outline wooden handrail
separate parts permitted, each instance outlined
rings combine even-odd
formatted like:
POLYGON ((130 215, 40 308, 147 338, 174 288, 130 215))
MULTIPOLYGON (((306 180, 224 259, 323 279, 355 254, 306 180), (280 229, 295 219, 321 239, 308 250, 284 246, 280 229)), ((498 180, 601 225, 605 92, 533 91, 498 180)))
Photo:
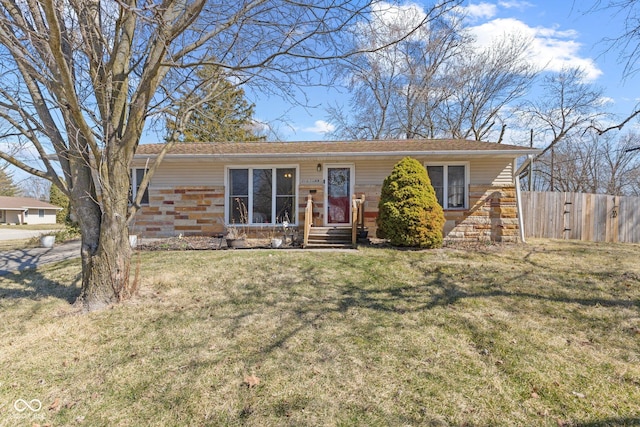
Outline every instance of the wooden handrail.
POLYGON ((358 200, 355 195, 356 194, 352 195, 352 210, 351 208, 352 214, 352 246, 355 248, 357 245, 357 239, 358 217, 358 200))
POLYGON ((352 244, 354 248, 357 247, 357 243, 358 227, 364 229, 364 206, 365 196, 363 193, 360 198, 356 198, 355 193, 352 197, 352 244))
POLYGON ((312 224, 313 208, 313 203, 312 196, 310 193, 307 197, 307 203, 305 209, 304 223, 303 238, 303 247, 306 247, 308 244, 309 236, 312 224))

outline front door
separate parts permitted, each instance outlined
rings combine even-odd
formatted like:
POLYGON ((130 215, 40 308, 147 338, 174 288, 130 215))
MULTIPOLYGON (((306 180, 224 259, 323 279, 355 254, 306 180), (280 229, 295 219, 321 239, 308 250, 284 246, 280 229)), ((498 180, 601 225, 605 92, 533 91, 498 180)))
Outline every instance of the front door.
POLYGON ((353 166, 349 165, 329 165, 325 168, 326 172, 325 211, 326 225, 349 225, 351 222, 351 197, 353 190, 353 166))

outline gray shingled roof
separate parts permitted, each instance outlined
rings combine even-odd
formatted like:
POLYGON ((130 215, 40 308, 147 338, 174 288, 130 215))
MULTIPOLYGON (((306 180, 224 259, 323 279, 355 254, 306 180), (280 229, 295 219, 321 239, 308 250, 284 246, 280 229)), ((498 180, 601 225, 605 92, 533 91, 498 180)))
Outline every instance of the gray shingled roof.
MULTIPOLYGON (((422 140, 345 141, 284 142, 252 142, 236 143, 230 142, 208 143, 178 143, 169 151, 168 156, 211 156, 215 155, 252 157, 273 155, 284 156, 320 156, 343 155, 374 156, 393 154, 403 155, 430 154, 453 154, 502 155, 519 156, 538 153, 539 150, 526 147, 477 141, 453 139, 424 139, 422 140)), ((151 156, 159 154, 165 144, 146 144, 138 146, 137 156, 151 156)))
POLYGON ((29 208, 36 209, 52 209, 61 210, 62 208, 51 204, 46 202, 41 201, 37 199, 24 197, 16 197, 0 196, 0 210, 24 210, 29 208))

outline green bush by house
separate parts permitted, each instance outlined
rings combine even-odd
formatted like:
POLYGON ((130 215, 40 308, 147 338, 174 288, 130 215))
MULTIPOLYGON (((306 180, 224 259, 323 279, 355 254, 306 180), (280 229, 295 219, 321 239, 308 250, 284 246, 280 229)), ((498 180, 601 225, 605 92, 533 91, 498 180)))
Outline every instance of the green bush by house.
POLYGON ((397 246, 432 248, 441 246, 443 238, 442 232, 445 220, 442 208, 438 203, 437 199, 426 170, 420 162, 407 156, 395 165, 392 172, 384 181, 378 206, 377 231, 377 237, 388 239, 392 245, 397 246))
POLYGON ((56 223, 63 224, 71 224, 70 215, 70 204, 69 199, 56 185, 52 183, 50 189, 49 203, 64 208, 56 213, 56 223))

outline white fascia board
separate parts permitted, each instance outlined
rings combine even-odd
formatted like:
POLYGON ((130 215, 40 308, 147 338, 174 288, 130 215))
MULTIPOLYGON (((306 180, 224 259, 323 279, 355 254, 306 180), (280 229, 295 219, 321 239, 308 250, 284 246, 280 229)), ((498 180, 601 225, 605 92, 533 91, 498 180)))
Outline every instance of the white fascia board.
MULTIPOLYGON (((475 150, 453 151, 449 150, 429 151, 402 151, 380 152, 354 152, 356 153, 342 152, 308 153, 254 153, 248 154, 244 153, 218 154, 167 154, 164 159, 196 159, 211 158, 222 159, 231 158, 235 159, 240 158, 268 158, 272 157, 285 158, 307 158, 354 157, 358 158, 377 157, 387 157, 398 156, 402 157, 411 156, 437 156, 470 157, 492 157, 494 156, 514 158, 536 154, 541 150, 534 149, 521 151, 505 150, 475 150)), ((140 159, 145 158, 154 158, 158 155, 145 155, 142 154, 134 156, 140 159)))

